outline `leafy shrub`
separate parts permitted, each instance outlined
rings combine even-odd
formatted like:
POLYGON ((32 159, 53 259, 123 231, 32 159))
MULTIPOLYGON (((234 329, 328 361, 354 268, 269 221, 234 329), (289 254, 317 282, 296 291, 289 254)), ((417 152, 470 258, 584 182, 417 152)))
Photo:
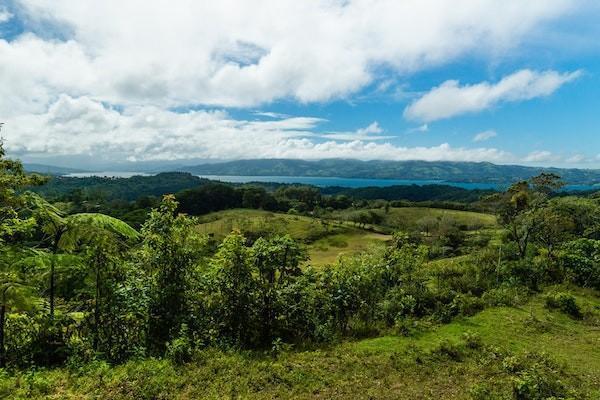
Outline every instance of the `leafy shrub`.
POLYGON ((411 336, 415 332, 417 325, 416 321, 412 318, 408 317, 398 317, 394 324, 394 330, 395 334, 406 337, 411 336))
POLYGON ((483 310, 485 305, 484 301, 479 298, 469 294, 459 294, 452 300, 451 306, 456 310, 457 314, 465 316, 471 316, 483 310))
POLYGON ((436 356, 442 358, 446 358, 455 361, 459 361, 463 358, 464 350, 462 346, 456 343, 450 341, 446 339, 444 339, 434 347, 431 351, 431 355, 436 356))
POLYGON ((171 342, 167 343, 166 355, 170 360, 179 365, 184 364, 192 360, 193 352, 193 345, 192 341, 189 337, 189 334, 187 325, 183 324, 180 331, 179 337, 175 338, 171 342))
POLYGON ((571 280, 578 285, 584 287, 591 287, 600 290, 600 240, 595 240, 582 238, 566 244, 561 254, 560 259, 562 265, 569 275, 571 280))
POLYGON ((560 292, 548 294, 545 298, 545 303, 547 308, 552 309, 558 309, 574 318, 581 318, 581 310, 574 296, 568 293, 560 292))
POLYGON ((485 292, 482 297, 483 301, 490 306, 507 306, 512 307, 525 303, 528 291, 527 288, 516 286, 501 286, 503 287, 491 289, 485 292))
POLYGON ((543 353, 526 353, 518 356, 514 355, 505 357, 502 364, 505 371, 512 375, 513 383, 513 397, 518 400, 540 400, 566 398, 572 396, 564 382, 564 378, 566 374, 563 368, 543 353))
POLYGON ((462 339, 465 344, 466 347, 473 350, 478 349, 480 349, 483 345, 483 343, 480 335, 478 334, 473 332, 467 331, 462 334, 462 339))
POLYGON ((397 320, 403 317, 414 315, 417 305, 417 299, 400 287, 395 287, 389 290, 384 300, 378 304, 378 316, 382 319, 389 325, 395 324, 397 320))

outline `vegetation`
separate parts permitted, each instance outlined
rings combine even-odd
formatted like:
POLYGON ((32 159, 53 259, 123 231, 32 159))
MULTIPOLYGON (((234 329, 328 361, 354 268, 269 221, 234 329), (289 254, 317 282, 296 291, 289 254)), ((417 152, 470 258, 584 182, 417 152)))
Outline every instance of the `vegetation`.
POLYGON ((384 200, 359 203, 346 197, 323 196, 316 188, 288 186, 272 191, 210 183, 145 204, 149 210, 137 229, 115 217, 87 210, 83 200, 43 198, 24 189, 43 183, 45 179, 24 173, 19 162, 8 160, 0 153, 0 395, 16 398, 331 398, 350 398, 595 399, 600 395, 600 355, 596 346, 600 319, 600 226, 597 197, 553 197, 561 182, 558 176, 545 173, 483 200, 497 215, 426 208, 396 208, 384 200), (315 263, 310 257, 335 249, 315 263))

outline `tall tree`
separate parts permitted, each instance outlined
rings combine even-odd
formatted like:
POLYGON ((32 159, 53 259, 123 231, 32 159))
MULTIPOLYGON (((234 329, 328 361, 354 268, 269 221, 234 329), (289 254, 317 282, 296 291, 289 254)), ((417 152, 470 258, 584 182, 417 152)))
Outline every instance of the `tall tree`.
POLYGON ((504 225, 509 234, 509 238, 517 245, 519 256, 522 259, 526 257, 529 244, 535 232, 540 226, 542 216, 539 211, 546 205, 552 193, 559 189, 564 185, 559 176, 554 174, 547 173, 543 173, 527 181, 523 181, 516 183, 511 186, 504 192, 494 197, 497 203, 497 213, 500 223, 504 225))
POLYGON ((306 252, 288 235, 267 239, 259 238, 251 248, 252 262, 257 271, 261 301, 261 341, 263 345, 270 345, 273 338, 274 325, 277 319, 277 299, 282 288, 293 278, 301 274, 300 263, 307 260, 306 252))
POLYGON ((189 308, 189 303, 187 297, 191 295, 188 290, 190 285, 190 275, 194 273, 197 266, 206 254, 206 237, 200 234, 196 228, 196 220, 176 212, 178 205, 173 195, 166 195, 157 209, 153 209, 142 228, 143 245, 140 254, 140 261, 152 276, 153 294, 150 309, 149 334, 149 344, 152 351, 159 354, 164 352, 165 344, 180 331, 181 326, 186 320, 189 308))

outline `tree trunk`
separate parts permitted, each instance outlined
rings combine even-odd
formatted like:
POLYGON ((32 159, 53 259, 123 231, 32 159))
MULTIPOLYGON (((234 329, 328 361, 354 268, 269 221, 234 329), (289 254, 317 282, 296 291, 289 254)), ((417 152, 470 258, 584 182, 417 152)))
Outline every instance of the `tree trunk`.
POLYGON ((99 338, 100 314, 100 268, 97 264, 96 269, 96 278, 95 298, 94 321, 93 347, 96 352, 98 350, 99 338))
POLYGON ((4 336, 5 324, 6 305, 4 303, 4 298, 3 303, 0 309, 0 368, 6 368, 6 353, 4 336))
POLYGON ((50 305, 50 319, 54 319, 55 293, 55 263, 56 253, 54 250, 51 261, 50 280, 49 307, 50 305))

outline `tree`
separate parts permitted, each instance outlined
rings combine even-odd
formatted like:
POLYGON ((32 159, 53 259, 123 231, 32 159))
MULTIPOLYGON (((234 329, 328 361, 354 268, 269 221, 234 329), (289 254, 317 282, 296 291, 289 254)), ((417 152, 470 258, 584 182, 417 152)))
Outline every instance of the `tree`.
POLYGON ((32 174, 26 174, 20 161, 6 158, 2 142, 0 139, 0 244, 13 240, 21 234, 31 231, 35 222, 31 216, 23 216, 23 213, 26 209, 24 196, 19 193, 25 187, 43 184, 47 179, 38 175, 32 174))
POLYGON ((261 341, 263 345, 271 344, 275 322, 278 318, 276 302, 280 292, 293 278, 301 274, 300 263, 307 260, 306 252, 288 235, 267 239, 259 238, 252 247, 251 251, 252 263, 257 270, 258 282, 258 289, 260 293, 261 309, 261 341))
POLYGON ((90 213, 82 213, 70 215, 66 215, 60 210, 37 195, 28 193, 28 202, 33 211, 36 220, 46 237, 43 241, 47 241, 52 254, 49 278, 49 310, 50 319, 54 318, 55 310, 55 296, 56 264, 57 256, 61 251, 66 252, 73 251, 83 244, 92 245, 96 239, 103 242, 109 236, 115 240, 136 240, 140 234, 124 222, 104 214, 90 213))
POLYGON ((216 298, 214 304, 218 307, 213 312, 218 314, 216 318, 224 336, 231 339, 234 344, 245 346, 251 342, 253 332, 251 325, 255 315, 255 302, 256 285, 249 256, 249 250, 245 245, 245 238, 238 232, 233 232, 224 239, 212 261, 213 282, 216 292, 216 298))
POLYGON ((207 239, 205 235, 201 235, 196 228, 197 222, 193 219, 181 214, 176 213, 178 205, 173 195, 166 195, 157 209, 152 210, 148 219, 144 224, 141 230, 142 236, 142 247, 139 260, 151 276, 153 295, 151 299, 149 322, 149 344, 152 351, 158 354, 164 353, 165 345, 172 337, 180 332, 181 325, 185 323, 189 312, 189 304, 188 297, 192 295, 190 288, 191 277, 194 273, 206 254, 207 239))
POLYGON ((555 251, 561 244, 568 241, 572 236, 575 226, 571 217, 560 212, 560 211, 549 205, 549 206, 542 208, 537 211, 536 219, 538 223, 533 233, 533 239, 535 243, 545 248, 548 259, 553 259, 555 251))
POLYGON ((110 216, 99 214, 82 213, 66 217, 66 226, 62 235, 61 248, 68 251, 72 251, 79 247, 85 247, 88 252, 88 259, 92 267, 94 279, 94 313, 93 346, 94 350, 98 350, 99 334, 99 329, 101 321, 101 305, 103 277, 103 273, 107 271, 110 265, 116 263, 115 259, 139 238, 139 233, 134 229, 124 222, 110 216))
POLYGON ((495 197, 497 204, 497 213, 499 221, 507 230, 509 234, 509 238, 518 246, 519 256, 522 260, 526 257, 529 244, 535 231, 539 228, 541 215, 538 211, 547 204, 550 194, 563 186, 559 176, 554 174, 543 173, 538 176, 533 178, 529 181, 522 181, 514 184, 506 191, 495 197))
POLYGON ((15 273, 3 272, 0 275, 0 368, 6 367, 5 329, 6 314, 13 310, 26 310, 31 308, 34 304, 30 292, 30 287, 24 284, 20 278, 15 273))

